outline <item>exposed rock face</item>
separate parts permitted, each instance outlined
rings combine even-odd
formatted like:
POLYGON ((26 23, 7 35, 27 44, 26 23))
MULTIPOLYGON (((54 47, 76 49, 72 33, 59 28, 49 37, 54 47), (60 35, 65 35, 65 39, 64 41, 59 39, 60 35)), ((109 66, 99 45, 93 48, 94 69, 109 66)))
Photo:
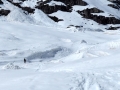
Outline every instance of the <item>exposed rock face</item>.
POLYGON ((29 12, 27 13, 34 13, 35 9, 33 9, 29 7, 22 7, 21 6, 22 10, 29 12))
POLYGON ((36 6, 36 8, 41 9, 44 13, 49 14, 56 12, 59 10, 69 12, 71 12, 71 6, 57 5, 53 6, 45 5, 38 5, 40 6, 36 6))
POLYGON ((89 8, 85 9, 82 11, 82 12, 86 14, 87 13, 102 13, 105 12, 96 8, 92 8, 88 9, 89 8))
POLYGON ((120 0, 107 0, 109 1, 113 3, 114 4, 108 4, 108 6, 109 6, 116 9, 120 9, 120 0))
POLYGON ((58 19, 57 17, 53 16, 49 16, 50 18, 56 22, 63 21, 63 19, 58 19))
POLYGON ((10 10, 6 10, 2 9, 0 11, 0 16, 7 16, 10 12, 10 10))
POLYGON ((92 13, 102 13, 104 12, 96 8, 92 8, 90 9, 86 9, 82 11, 78 11, 78 13, 84 17, 84 18, 91 19, 101 24, 105 24, 103 25, 110 24, 120 24, 120 20, 115 18, 116 17, 108 17, 95 15, 91 14, 92 13))
POLYGON ((107 5, 113 8, 118 9, 120 8, 120 7, 117 6, 113 4, 109 4, 107 5))
POLYGON ((23 2, 27 0, 19 0, 23 2))
MULTIPOLYGON (((72 14, 75 12, 77 12, 82 16, 84 17, 82 18, 94 20, 96 22, 100 24, 106 25, 107 24, 120 24, 120 19, 117 19, 120 17, 118 16, 116 16, 113 12, 113 16, 111 12, 110 13, 107 18, 107 15, 105 18, 104 13, 104 11, 100 10, 101 9, 96 7, 92 8, 91 7, 90 9, 91 5, 88 1, 88 3, 85 2, 85 0, 37 0, 37 1, 35 0, 35 6, 31 7, 31 4, 29 8, 29 6, 23 6, 25 7, 21 6, 26 4, 24 3, 34 2, 34 0, 5 0, 9 2, 15 6, 22 9, 25 14, 28 15, 30 12, 30 16, 32 14, 34 14, 35 10, 35 9, 39 9, 41 10, 50 18, 54 21, 56 22, 63 21, 67 20, 71 22, 71 23, 68 23, 68 25, 69 27, 69 24, 72 25, 78 25, 79 27, 79 24, 72 22, 74 15, 75 15, 76 20, 77 20, 77 19, 79 15, 76 13, 77 14, 72 14), (64 13, 67 14, 67 15, 70 14, 72 15, 66 19, 64 16, 59 16, 58 14, 59 12, 57 14, 54 12, 56 12, 60 10, 64 12, 61 12, 61 14, 65 12, 70 12, 68 13, 64 13), (100 14, 93 14, 95 13, 103 13, 103 14, 99 15, 100 14), (86 5, 90 5, 88 9, 86 5), (80 11, 81 7, 81 5, 83 9, 80 11), (83 8, 83 6, 86 6, 86 7, 83 8), (77 18, 76 15, 77 15, 78 15, 77 18), (28 1, 26 2, 23 1, 28 1), (55 13, 56 14, 52 14, 54 13, 55 13), (61 17, 62 19, 59 18, 61 17), (117 18, 115 17, 119 17, 117 18), (76 5, 78 6, 75 6, 76 5), (49 15, 50 14, 52 15, 49 15)), ((120 0, 107 0, 109 1, 113 4, 109 4, 108 6, 115 8, 114 10, 118 11, 120 8, 120 0), (116 10, 117 8, 118 10, 116 10)), ((2 6, 0 9, 1 9, 0 12, 0 16, 5 15, 3 16, 7 16, 10 12, 10 10, 6 10, 2 9, 2 6)), ((0 0, 0 4, 4 4, 4 1, 2 0, 0 0)), ((92 23, 91 25, 93 25, 92 23)), ((78 28, 77 26, 76 28, 78 28)), ((108 12, 109 14, 109 11, 108 12)))
POLYGON ((120 27, 116 27, 110 26, 110 27, 106 29, 108 30, 116 30, 120 28, 120 27))
MULTIPOLYGON (((83 6, 87 5, 87 3, 81 0, 55 0, 53 1, 58 1, 63 3, 67 6, 61 5, 57 5, 49 6, 47 3, 51 2, 53 0, 48 0, 46 1, 42 1, 38 2, 38 6, 36 6, 36 8, 41 9, 44 13, 49 14, 51 14, 58 11, 59 10, 67 12, 71 12, 72 10, 72 6, 75 5, 79 5, 83 6)), ((82 11, 77 11, 79 14, 83 16, 83 18, 91 19, 97 22, 98 23, 106 25, 107 24, 120 24, 120 20, 119 20, 114 17, 110 17, 100 16, 94 15, 91 13, 105 13, 103 11, 96 8, 87 9, 89 8, 86 9, 82 11)), ((56 22, 57 22, 61 21, 56 17, 49 17, 52 19, 56 22)), ((117 3, 119 2, 115 2, 113 3, 117 3)))
MULTIPOLYGON (((35 9, 33 9, 29 7, 23 7, 19 5, 22 3, 14 3, 13 1, 9 0, 8 0, 9 2, 18 7, 25 11, 27 11, 29 13, 34 13, 35 9)), ((26 0, 24 0, 24 1, 25 1, 26 0)))
POLYGON ((65 3, 67 5, 74 6, 72 5, 77 5, 86 6, 87 4, 85 1, 81 0, 53 0, 55 1, 59 1, 65 3))
POLYGON ((46 4, 52 1, 53 0, 48 0, 43 2, 42 1, 38 2, 38 6, 36 6, 36 8, 41 9, 44 13, 49 14, 54 13, 52 12, 57 12, 59 10, 69 12, 71 12, 72 6, 75 5, 79 5, 83 6, 87 5, 87 3, 81 0, 54 0, 55 1, 59 1, 65 4, 67 6, 61 5, 48 6, 50 5, 46 4))
POLYGON ((86 18, 90 18, 92 16, 91 13, 102 13, 103 11, 96 8, 87 9, 89 8, 82 10, 84 11, 79 11, 77 12, 86 18))
POLYGON ((20 4, 22 3, 15 3, 11 0, 7 0, 7 1, 16 6, 20 8, 21 8, 20 4))

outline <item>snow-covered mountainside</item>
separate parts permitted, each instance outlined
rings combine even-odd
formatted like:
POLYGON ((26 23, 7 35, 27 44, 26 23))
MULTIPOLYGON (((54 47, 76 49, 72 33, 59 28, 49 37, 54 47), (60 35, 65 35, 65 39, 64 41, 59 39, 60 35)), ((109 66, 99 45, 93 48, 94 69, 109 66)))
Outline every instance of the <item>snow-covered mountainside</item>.
POLYGON ((0 90, 120 90, 120 9, 120 0, 0 0, 0 90))
POLYGON ((120 30, 114 31, 104 31, 92 29, 83 29, 80 31, 75 30, 74 28, 69 29, 56 27, 48 27, 39 25, 35 25, 26 23, 10 22, 0 22, 0 78, 0 90, 119 90, 120 88, 120 30), (28 61, 24 64, 24 57, 28 61))
POLYGON ((94 27, 96 30, 97 29, 102 26, 104 26, 104 29, 115 30, 119 28, 120 28, 120 1, 118 0, 0 0, 0 20, 3 21, 14 21, 25 22, 35 24, 39 24, 53 26, 56 24, 59 26, 70 28, 68 27, 75 27, 84 28, 88 27, 89 28, 94 27), (97 26, 96 25, 98 26, 96 27, 93 26, 97 26))

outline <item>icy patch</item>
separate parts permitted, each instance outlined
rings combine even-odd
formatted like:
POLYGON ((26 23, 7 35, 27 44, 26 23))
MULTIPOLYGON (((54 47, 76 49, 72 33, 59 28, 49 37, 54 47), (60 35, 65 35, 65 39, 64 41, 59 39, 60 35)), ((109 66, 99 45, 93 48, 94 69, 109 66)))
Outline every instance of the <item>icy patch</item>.
POLYGON ((19 66, 14 64, 15 63, 8 63, 8 64, 2 67, 2 69, 23 69, 23 68, 19 66))

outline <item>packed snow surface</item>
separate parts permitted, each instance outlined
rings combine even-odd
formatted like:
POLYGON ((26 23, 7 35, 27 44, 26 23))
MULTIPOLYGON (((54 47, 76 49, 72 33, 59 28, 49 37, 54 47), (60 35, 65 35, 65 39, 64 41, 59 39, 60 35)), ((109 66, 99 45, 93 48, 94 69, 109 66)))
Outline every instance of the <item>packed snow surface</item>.
POLYGON ((74 28, 69 29, 56 27, 48 27, 41 25, 36 25, 14 22, 0 22, 0 34, 1 32, 0 39, 0 90, 119 90, 120 88, 120 34, 120 30, 114 31, 108 31, 97 29, 99 30, 93 29, 89 29, 89 28, 78 30, 74 28), (28 61, 24 64, 24 57, 28 61))

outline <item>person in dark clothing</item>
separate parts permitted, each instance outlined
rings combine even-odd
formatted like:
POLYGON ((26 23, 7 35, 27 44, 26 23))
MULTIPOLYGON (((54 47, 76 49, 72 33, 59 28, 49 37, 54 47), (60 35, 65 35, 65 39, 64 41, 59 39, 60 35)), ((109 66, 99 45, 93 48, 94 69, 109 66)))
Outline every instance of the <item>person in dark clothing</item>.
POLYGON ((24 63, 26 63, 26 59, 24 57, 24 63))

